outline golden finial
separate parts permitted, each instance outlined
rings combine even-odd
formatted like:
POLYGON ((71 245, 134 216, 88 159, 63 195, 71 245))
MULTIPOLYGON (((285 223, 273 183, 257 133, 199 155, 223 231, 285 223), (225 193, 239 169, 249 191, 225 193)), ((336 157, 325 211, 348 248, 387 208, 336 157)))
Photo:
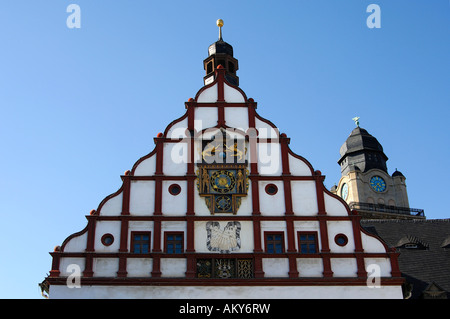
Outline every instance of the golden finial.
POLYGON ((222 19, 218 19, 216 22, 216 23, 219 28, 219 40, 222 40, 222 33, 221 29, 224 24, 223 20, 222 19))

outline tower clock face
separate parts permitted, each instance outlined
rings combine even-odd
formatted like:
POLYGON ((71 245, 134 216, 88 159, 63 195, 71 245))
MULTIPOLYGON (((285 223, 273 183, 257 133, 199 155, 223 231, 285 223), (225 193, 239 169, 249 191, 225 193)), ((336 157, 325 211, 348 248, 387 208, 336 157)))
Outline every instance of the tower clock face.
POLYGON ((383 178, 382 178, 378 176, 373 176, 370 180, 370 184, 373 190, 374 190, 377 192, 382 192, 386 190, 386 183, 383 178))
POLYGON ((344 183, 341 189, 341 198, 344 198, 342 199, 347 200, 348 194, 348 184, 344 183))

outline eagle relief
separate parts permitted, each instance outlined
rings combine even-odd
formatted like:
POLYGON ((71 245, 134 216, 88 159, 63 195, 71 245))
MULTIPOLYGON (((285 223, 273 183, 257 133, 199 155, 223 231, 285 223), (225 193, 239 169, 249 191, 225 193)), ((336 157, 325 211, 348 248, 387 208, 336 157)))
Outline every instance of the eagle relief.
POLYGON ((231 251, 236 251, 240 249, 241 245, 240 234, 241 226, 240 222, 235 221, 233 222, 228 222, 226 226, 222 230, 219 222, 206 222, 207 240, 206 244, 209 251, 217 251, 221 253, 228 253, 231 251))

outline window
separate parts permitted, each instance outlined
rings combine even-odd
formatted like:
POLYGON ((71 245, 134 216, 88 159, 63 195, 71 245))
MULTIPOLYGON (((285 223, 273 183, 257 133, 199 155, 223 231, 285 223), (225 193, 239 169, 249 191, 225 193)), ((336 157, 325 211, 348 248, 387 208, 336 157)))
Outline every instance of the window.
POLYGON ((268 184, 265 188, 266 193, 270 195, 275 195, 278 191, 278 189, 276 185, 272 184, 268 184))
POLYGON ((279 253, 283 253, 284 251, 284 233, 282 232, 265 232, 265 249, 267 253, 275 253, 273 254, 279 253))
POLYGON ((132 232, 131 234, 132 238, 131 245, 131 252, 137 254, 145 254, 150 253, 150 232, 132 232))
POLYGON ((298 244, 300 253, 304 254, 313 253, 317 253, 318 251, 317 236, 317 232, 298 232, 298 244))
POLYGON ((182 232, 165 232, 165 252, 170 254, 174 254, 183 253, 184 249, 184 233, 182 232))
POLYGON ((176 184, 171 184, 173 185, 170 185, 168 190, 170 194, 174 195, 175 196, 179 194, 180 194, 181 190, 181 189, 180 185, 176 184))
POLYGON ((346 235, 342 234, 337 234, 335 237, 335 243, 340 246, 344 246, 348 243, 348 239, 346 235))
POLYGON ((113 235, 112 235, 108 233, 109 234, 105 234, 101 237, 101 241, 104 246, 108 246, 112 245, 113 241, 114 243, 114 239, 113 235))

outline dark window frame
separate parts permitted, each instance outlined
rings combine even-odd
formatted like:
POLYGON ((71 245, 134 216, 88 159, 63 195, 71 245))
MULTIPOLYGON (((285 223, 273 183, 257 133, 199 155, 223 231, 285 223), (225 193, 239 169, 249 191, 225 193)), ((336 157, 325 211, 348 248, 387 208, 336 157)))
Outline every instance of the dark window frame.
POLYGON ((151 253, 151 232, 149 231, 134 231, 132 232, 131 233, 131 241, 130 252, 134 254, 147 254, 151 253), (137 236, 148 236, 148 240, 142 239, 138 239, 134 238, 137 236), (144 244, 148 244, 148 251, 143 250, 144 244), (135 245, 137 244, 141 245, 140 246, 139 250, 137 253, 135 245))
POLYGON ((297 234, 298 243, 298 247, 299 253, 304 254, 317 254, 319 250, 318 243, 318 233, 315 231, 298 231, 297 234), (302 249, 302 245, 305 245, 306 243, 307 247, 307 252, 303 252, 302 249), (315 246, 314 252, 310 250, 310 245, 312 244, 316 245, 315 246), (303 240, 302 241, 301 236, 307 236, 307 239, 303 240), (314 238, 309 240, 308 236, 314 236, 314 238))
POLYGON ((175 254, 184 253, 184 232, 182 231, 167 231, 169 232, 164 232, 164 252, 170 254, 175 254), (177 252, 175 247, 174 245, 173 251, 169 251, 169 244, 173 244, 178 242, 182 243, 181 244, 181 251, 177 252), (181 236, 180 240, 175 239, 169 240, 168 237, 170 236, 181 236))
POLYGON ((285 253, 285 245, 284 232, 282 231, 265 231, 264 233, 265 251, 266 253, 273 254, 280 254, 285 253), (276 239, 269 239, 269 236, 281 236, 280 240, 276 239), (281 251, 277 251, 276 245, 277 243, 281 244, 281 251), (275 245, 273 246, 273 250, 272 252, 272 248, 270 248, 271 245, 275 245))

